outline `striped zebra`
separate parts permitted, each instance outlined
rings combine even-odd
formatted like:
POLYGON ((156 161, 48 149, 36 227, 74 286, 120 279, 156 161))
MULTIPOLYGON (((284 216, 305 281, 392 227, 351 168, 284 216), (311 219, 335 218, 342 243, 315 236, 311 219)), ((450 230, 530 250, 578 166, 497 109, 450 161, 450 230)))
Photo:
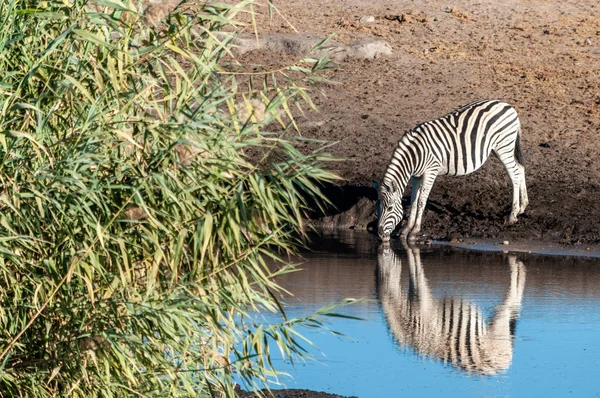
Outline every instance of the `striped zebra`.
POLYGON ((528 203, 524 169, 520 143, 520 124, 516 110, 508 104, 497 100, 486 100, 472 103, 456 110, 441 118, 418 125, 401 137, 379 187, 379 228, 378 233, 382 241, 388 241, 392 232, 402 220, 403 212, 401 201, 404 188, 410 179, 412 183, 411 209, 408 221, 400 234, 403 239, 414 240, 420 231, 423 212, 434 181, 438 175, 448 175, 459 176, 469 174, 479 169, 486 161, 491 153, 495 154, 505 167, 513 186, 512 210, 508 221, 512 224, 517 221, 517 215, 523 213, 528 203))
POLYGON ((419 248, 407 248, 409 275, 409 285, 408 292, 404 291, 401 284, 401 261, 388 244, 381 244, 378 255, 377 289, 382 308, 392 335, 399 345, 412 347, 418 355, 437 359, 458 369, 470 373, 484 375, 494 375, 507 371, 512 362, 514 333, 521 306, 525 284, 526 274, 525 266, 513 256, 509 256, 510 281, 502 303, 496 308, 492 319, 487 323, 481 309, 468 301, 454 297, 437 298, 433 296, 422 266, 419 248))

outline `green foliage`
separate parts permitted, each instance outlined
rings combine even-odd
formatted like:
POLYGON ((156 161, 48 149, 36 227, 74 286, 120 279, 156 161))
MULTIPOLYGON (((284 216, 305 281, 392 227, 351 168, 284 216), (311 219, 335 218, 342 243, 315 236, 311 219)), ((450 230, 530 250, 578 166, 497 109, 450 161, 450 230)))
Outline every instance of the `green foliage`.
POLYGON ((272 345, 287 358, 303 354, 299 326, 322 327, 320 316, 329 314, 331 307, 305 319, 283 320, 280 325, 255 325, 250 312, 257 310, 281 311, 275 296, 280 289, 272 278, 292 268, 268 265, 280 255, 290 252, 301 233, 307 197, 320 197, 319 183, 336 178, 322 168, 328 157, 321 153, 303 154, 296 149, 286 126, 293 124, 291 107, 312 104, 306 92, 315 72, 326 65, 320 60, 307 59, 264 77, 259 90, 239 70, 230 51, 232 36, 221 32, 235 31, 237 13, 248 11, 248 3, 187 2, 166 13, 159 26, 150 25, 138 2, 114 0, 50 0, 45 2, 10 0, 0 2, 0 278, 0 397, 89 396, 233 396, 234 374, 251 386, 277 374, 271 363, 272 345), (267 132, 272 125, 283 125, 282 133, 267 132))

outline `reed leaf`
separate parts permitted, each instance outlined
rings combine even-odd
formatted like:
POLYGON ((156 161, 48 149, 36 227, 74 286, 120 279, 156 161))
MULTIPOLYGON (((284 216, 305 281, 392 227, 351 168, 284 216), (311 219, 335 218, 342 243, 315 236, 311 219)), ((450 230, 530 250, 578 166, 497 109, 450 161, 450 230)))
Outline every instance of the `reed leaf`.
POLYGON ((130 0, 49 0, 45 2, 0 1, 0 270, 0 397, 233 396, 235 381, 253 389, 279 374, 271 361, 274 351, 292 360, 306 355, 301 327, 322 327, 321 317, 330 315, 332 309, 301 319, 288 320, 274 293, 282 290, 273 279, 293 269, 284 259, 302 239, 307 198, 323 199, 319 184, 337 179, 324 168, 331 158, 323 152, 301 153, 294 144, 303 138, 290 134, 297 108, 313 107, 308 90, 320 71, 329 67, 323 60, 308 58, 279 72, 265 72, 264 86, 258 91, 244 73, 232 71, 231 37, 220 34, 238 30, 237 15, 253 11, 251 1, 229 4, 211 1, 156 4, 161 18, 151 21, 146 3, 130 0), (260 323, 255 311, 281 312, 282 323, 272 325, 260 323), (264 105, 263 116, 250 112, 257 100, 264 105))

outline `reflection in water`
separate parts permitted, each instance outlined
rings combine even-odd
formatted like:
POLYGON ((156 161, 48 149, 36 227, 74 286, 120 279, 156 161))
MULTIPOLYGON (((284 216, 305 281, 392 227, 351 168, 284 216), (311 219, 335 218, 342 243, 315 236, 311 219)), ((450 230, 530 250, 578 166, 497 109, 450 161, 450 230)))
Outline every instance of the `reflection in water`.
POLYGON ((434 357, 470 373, 489 375, 497 374, 508 370, 512 360, 515 323, 519 315, 525 284, 525 266, 513 256, 509 256, 510 278, 502 304, 496 307, 495 313, 489 323, 484 319, 484 315, 480 308, 466 300, 453 297, 447 297, 440 299, 433 297, 429 284, 421 264, 420 250, 416 247, 406 247, 409 272, 409 286, 407 294, 401 286, 401 259, 388 244, 379 246, 378 257, 377 286, 380 302, 391 332, 399 344, 413 347, 421 355, 434 357))
MULTIPOLYGON (((597 376, 600 372, 600 259, 578 257, 517 255, 526 265, 526 284, 524 267, 508 254, 458 249, 440 245, 420 246, 420 252, 412 250, 408 259, 405 250, 392 244, 396 252, 378 256, 379 245, 374 237, 354 230, 315 238, 310 251, 303 253, 301 271, 282 275, 278 280, 293 296, 283 296, 288 316, 304 316, 325 305, 350 297, 364 297, 368 299, 341 309, 341 313, 365 319, 358 321, 341 318, 330 318, 328 327, 351 338, 344 338, 311 330, 306 335, 319 349, 309 349, 318 361, 294 365, 282 364, 280 370, 290 373, 294 379, 281 379, 290 388, 308 389, 364 398, 399 397, 564 397, 600 397, 600 384, 597 376), (514 337, 511 328, 518 315, 518 326, 514 337), (417 327, 409 328, 411 317, 417 327)), ((279 322, 281 318, 278 314, 273 320, 279 322)))

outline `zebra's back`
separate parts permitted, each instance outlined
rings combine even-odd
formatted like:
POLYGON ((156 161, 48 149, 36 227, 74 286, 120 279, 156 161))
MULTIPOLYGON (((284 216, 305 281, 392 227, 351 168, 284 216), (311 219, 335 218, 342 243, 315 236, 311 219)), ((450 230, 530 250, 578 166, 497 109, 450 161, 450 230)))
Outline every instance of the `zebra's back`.
POLYGON ((520 124, 516 110, 510 104, 497 100, 486 100, 472 103, 457 109, 438 119, 419 124, 408 133, 408 140, 420 143, 424 152, 428 152, 432 160, 440 164, 440 170, 438 174, 461 175, 469 174, 480 168, 485 162, 492 151, 506 149, 514 152, 520 128, 520 124))

